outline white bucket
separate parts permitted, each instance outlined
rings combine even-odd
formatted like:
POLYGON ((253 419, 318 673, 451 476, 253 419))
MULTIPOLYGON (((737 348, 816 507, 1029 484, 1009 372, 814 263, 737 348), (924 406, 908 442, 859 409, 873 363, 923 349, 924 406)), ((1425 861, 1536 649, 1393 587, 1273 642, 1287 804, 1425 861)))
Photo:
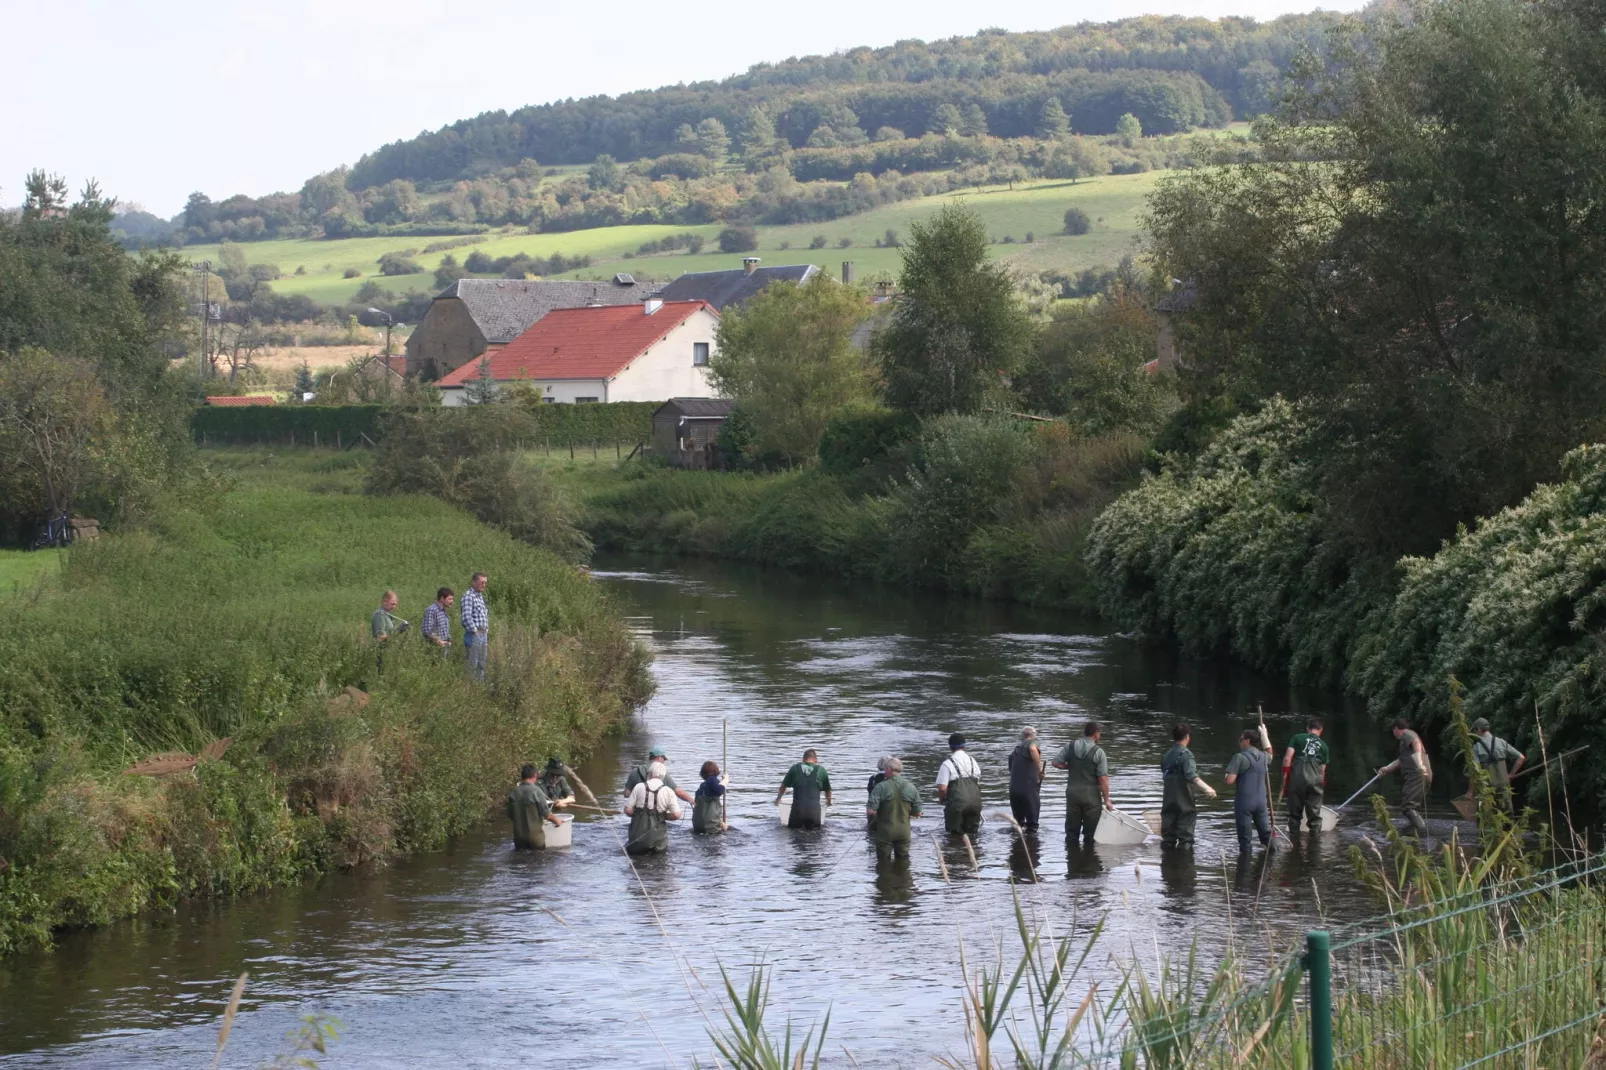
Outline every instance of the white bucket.
POLYGON ((545 845, 547 849, 562 848, 568 848, 572 846, 573 829, 573 815, 559 814, 556 816, 561 825, 555 826, 548 823, 544 828, 545 845))
POLYGON ((1096 843, 1112 845, 1130 845, 1143 844, 1150 834, 1149 825, 1118 810, 1113 811, 1107 810, 1101 816, 1094 837, 1096 843))
POLYGON ((783 826, 788 826, 791 807, 790 800, 784 800, 776 805, 777 812, 779 823, 783 826))

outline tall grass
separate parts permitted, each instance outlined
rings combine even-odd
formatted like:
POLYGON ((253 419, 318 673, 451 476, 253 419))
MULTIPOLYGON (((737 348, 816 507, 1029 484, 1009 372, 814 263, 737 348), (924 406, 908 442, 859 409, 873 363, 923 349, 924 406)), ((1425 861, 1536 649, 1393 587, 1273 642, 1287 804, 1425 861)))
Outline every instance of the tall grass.
POLYGON ((9 624, 0 639, 0 953, 45 944, 59 927, 94 924, 190 896, 231 895, 295 879, 310 872, 435 846, 482 818, 522 761, 583 751, 646 696, 643 654, 596 587, 556 558, 511 539, 434 500, 357 494, 364 462, 348 455, 290 456, 232 452, 210 456, 233 480, 162 510, 150 527, 71 550, 57 588, 38 600, 8 602, 9 624), (381 675, 366 623, 385 588, 400 593, 400 614, 416 622, 442 583, 462 590, 475 569, 491 575, 492 673, 485 687, 473 686, 410 633, 388 647, 381 675), (193 753, 224 737, 233 741, 222 758, 162 779, 122 775, 132 761, 166 751, 193 753), (341 695, 348 685, 372 694, 361 707, 341 695))

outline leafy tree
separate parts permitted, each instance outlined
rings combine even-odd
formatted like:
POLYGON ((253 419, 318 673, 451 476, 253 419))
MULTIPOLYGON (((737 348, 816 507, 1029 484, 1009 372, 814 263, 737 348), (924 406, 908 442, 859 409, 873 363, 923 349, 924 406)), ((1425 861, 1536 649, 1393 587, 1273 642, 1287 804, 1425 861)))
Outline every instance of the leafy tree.
POLYGON ((732 226, 721 230, 717 239, 721 252, 728 253, 746 252, 756 250, 758 240, 756 230, 749 226, 732 226))
POLYGON ((1075 236, 1087 234, 1091 228, 1091 219, 1085 210, 1077 206, 1073 206, 1065 211, 1063 219, 1065 234, 1075 236))
POLYGON ((1118 285, 1110 295, 1056 310, 1050 323, 1041 331, 1036 351, 1013 381, 1023 403, 1033 411, 1065 416, 1072 426, 1088 436, 1128 430, 1147 437, 1154 434, 1176 404, 1174 376, 1152 372, 1145 366, 1156 358, 1156 318, 1141 294, 1118 285))
POLYGON ((967 105, 962 114, 961 132, 964 136, 975 137, 986 135, 988 131, 987 120, 985 114, 979 104, 973 103, 967 105))
POLYGON ((490 356, 486 355, 479 361, 476 378, 464 381, 464 401, 470 405, 485 405, 494 403, 499 400, 500 391, 492 375, 490 356))
POLYGON ((711 117, 701 121, 696 128, 697 146, 699 153, 718 165, 723 165, 729 152, 730 140, 726 128, 719 119, 711 117))
POLYGON ((1050 96, 1041 107, 1037 118, 1036 134, 1039 139, 1050 141, 1056 141, 1067 136, 1069 132, 1069 118, 1058 96, 1050 96))
POLYGON ((598 155, 587 172, 587 185, 594 190, 613 190, 618 187, 620 179, 620 170, 614 157, 606 153, 598 155))
POLYGON ((852 342, 853 331, 869 312, 864 296, 857 288, 838 285, 822 273, 803 285, 780 283, 768 287, 740 308, 728 312, 719 323, 717 351, 708 364, 711 377, 722 393, 737 400, 756 428, 752 448, 757 455, 775 455, 795 464, 814 458, 826 423, 841 406, 867 396, 868 390, 862 355, 852 342))
POLYGON ((696 131, 689 123, 681 123, 676 128, 674 134, 674 146, 677 152, 688 153, 698 153, 700 148, 696 131))
POLYGON ((418 262, 398 252, 389 252, 381 255, 378 261, 381 276, 399 276, 423 273, 424 269, 418 262))
POLYGON ((377 224, 396 224, 409 221, 417 217, 422 211, 422 203, 412 182, 402 179, 395 179, 365 193, 363 215, 367 222, 377 224))
POLYGON ((1131 147, 1142 137, 1142 124, 1134 114, 1127 112, 1122 115, 1117 122, 1115 132, 1125 146, 1131 147))
POLYGON ((437 289, 444 289, 449 286, 455 281, 466 276, 467 272, 459 263, 453 254, 447 253, 443 257, 434 274, 434 281, 437 289))
POLYGON ((872 136, 872 140, 877 143, 904 140, 906 136, 903 130, 889 126, 882 126, 877 129, 872 136))
POLYGON ((0 353, 0 488, 4 489, 7 509, 22 517, 52 518, 72 509, 82 489, 98 474, 116 463, 115 415, 92 364, 79 359, 55 356, 33 346, 10 355, 0 353))
POLYGON ((890 407, 924 414, 975 412, 1003 391, 1005 382, 1032 345, 1033 328, 1025 309, 1018 303, 1008 270, 987 260, 987 234, 981 219, 971 210, 950 203, 928 221, 910 223, 911 237, 902 254, 901 296, 886 325, 873 337, 872 350, 882 373, 884 399, 890 407))
POLYGON ((963 118, 958 108, 950 102, 944 102, 935 109, 927 125, 928 132, 944 136, 957 136, 963 125, 963 118))

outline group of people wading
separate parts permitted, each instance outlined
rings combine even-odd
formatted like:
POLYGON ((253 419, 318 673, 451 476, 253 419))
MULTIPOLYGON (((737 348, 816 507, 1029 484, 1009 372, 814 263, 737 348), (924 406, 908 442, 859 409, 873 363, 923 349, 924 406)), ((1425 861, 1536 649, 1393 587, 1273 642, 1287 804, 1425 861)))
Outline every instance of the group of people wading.
MULTIPOLYGON (((1045 760, 1035 727, 1025 727, 1008 759, 1009 801, 1014 821, 1024 833, 1039 829, 1042 785, 1050 767, 1066 772, 1065 839, 1091 849, 1103 814, 1115 810, 1109 791, 1109 760, 1102 746, 1103 724, 1089 720, 1078 737, 1045 760)), ((683 818, 682 802, 692 805, 692 831, 698 835, 726 831, 724 804, 729 782, 717 763, 704 761, 695 796, 682 789, 669 773, 665 749, 655 746, 626 779, 624 813, 631 819, 624 849, 635 856, 668 850, 668 822, 683 818)), ((1256 838, 1263 847, 1273 847, 1270 789, 1273 749, 1265 724, 1241 732, 1237 750, 1223 770, 1226 784, 1235 788, 1234 815, 1240 852, 1249 854, 1256 838)), ((1281 764, 1281 791, 1290 830, 1320 830, 1330 751, 1321 717, 1311 717, 1285 747, 1281 764)), ((867 784, 866 818, 881 862, 909 857, 913 820, 923 813, 920 791, 904 777, 902 759, 884 754, 867 784)), ((1203 778, 1191 749, 1191 726, 1178 722, 1172 729, 1173 744, 1160 761, 1163 798, 1159 833, 1164 847, 1190 849, 1194 845, 1199 793, 1213 799, 1218 793, 1203 778)), ((526 765, 506 805, 517 848, 544 848, 544 824, 558 824, 554 811, 575 804, 563 763, 554 757, 539 776, 534 765, 526 765)), ((965 736, 954 732, 934 783, 948 834, 975 836, 982 822, 981 765, 967 752, 965 736)), ((773 801, 778 806, 792 792, 787 824, 792 829, 818 829, 833 798, 830 775, 811 748, 785 773, 773 801)), ((1398 771, 1402 778, 1401 808, 1419 837, 1427 832, 1422 815, 1432 771, 1420 738, 1403 718, 1393 723, 1400 756, 1377 771, 1379 776, 1398 771)), ((1510 778, 1527 759, 1480 720, 1474 724, 1474 755, 1487 771, 1504 807, 1511 808, 1510 778)))

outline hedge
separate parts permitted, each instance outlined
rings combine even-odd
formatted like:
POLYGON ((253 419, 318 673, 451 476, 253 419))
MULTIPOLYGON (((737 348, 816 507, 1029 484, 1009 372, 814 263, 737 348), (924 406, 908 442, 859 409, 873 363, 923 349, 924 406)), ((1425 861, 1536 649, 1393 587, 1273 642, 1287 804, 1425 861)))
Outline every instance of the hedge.
MULTIPOLYGON (((385 413, 400 410, 378 405, 321 406, 317 405, 279 405, 236 408, 198 407, 191 421, 195 440, 202 445, 240 445, 267 444, 342 447, 379 441, 386 429, 385 413)), ((602 404, 552 404, 524 410, 530 424, 529 445, 561 447, 616 443, 633 444, 647 440, 651 433, 651 417, 660 402, 625 402, 602 404)))

